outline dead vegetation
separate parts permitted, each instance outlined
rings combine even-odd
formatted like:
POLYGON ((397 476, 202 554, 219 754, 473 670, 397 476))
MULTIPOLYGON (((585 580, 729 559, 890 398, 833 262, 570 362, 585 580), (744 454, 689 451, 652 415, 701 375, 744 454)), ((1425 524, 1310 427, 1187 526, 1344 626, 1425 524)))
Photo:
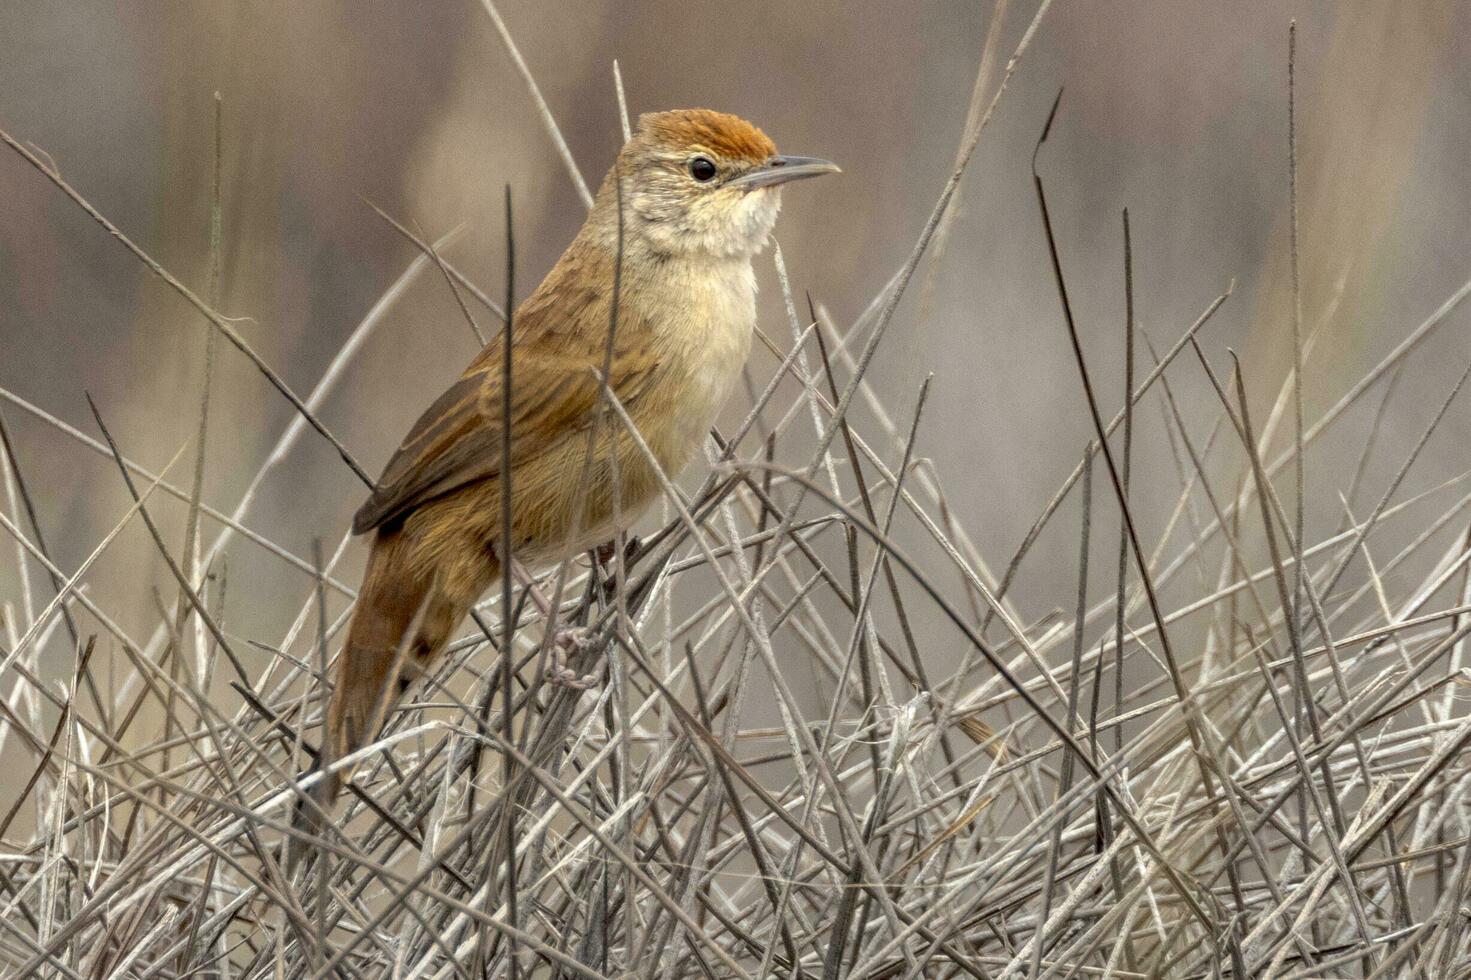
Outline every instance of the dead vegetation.
MULTIPOLYGON (((87 569, 52 564, 20 455, 6 436, 4 527, 22 571, 23 595, 7 597, 0 681, 0 750, 25 760, 0 791, 0 960, 8 977, 686 977, 1461 976, 1468 961, 1467 671, 1471 578, 1467 475, 1428 485, 1414 471, 1460 391, 1402 391, 1419 360, 1441 356, 1471 282, 1400 331, 1404 340, 1318 417, 1304 417, 1299 378, 1332 356, 1308 310, 1292 318, 1297 362, 1272 379, 1246 377, 1208 333, 1229 289, 1166 339, 1145 337, 1124 314, 1125 378, 1091 373, 1066 300, 1066 264, 1054 247, 1059 329, 1069 331, 1097 437, 1004 563, 986 562, 950 512, 941 475, 964 443, 925 431, 926 388, 894 400, 865 379, 991 115, 1047 8, 1044 3, 990 97, 979 83, 955 167, 908 259, 855 323, 841 328, 793 290, 776 253, 789 323, 764 325, 744 423, 713 438, 702 483, 667 487, 663 526, 605 559, 552 570, 542 585, 594 642, 553 671, 539 619, 517 589, 509 632, 500 595, 490 595, 448 658, 388 717, 382 738, 358 755, 344 813, 309 835, 291 820, 312 767, 324 676, 353 588, 334 573, 348 543, 300 557, 245 524, 254 493, 312 428, 368 479, 316 414, 382 310, 370 314, 310 395, 295 394, 212 303, 171 277, 62 179, 43 154, 7 136, 4 141, 196 308, 205 325, 263 371, 299 413, 233 508, 208 504, 183 463, 206 458, 207 393, 197 442, 157 471, 129 458, 99 415, 87 433, 4 391, 5 409, 49 424, 59 452, 83 448, 113 458, 135 501, 96 551, 141 522, 178 584, 149 639, 130 638, 87 593, 87 569), (220 560, 229 546, 264 548, 311 586, 286 636, 241 638, 229 632, 228 609, 241 603, 220 560), (1180 481, 1152 539, 1136 519, 1130 473, 1140 413, 1157 413, 1180 481), (1039 599, 1013 588, 1040 536, 1077 532, 1078 579, 1039 599), (1308 469, 1312 443, 1352 414, 1372 414, 1374 435, 1347 469, 1308 469), (1421 436, 1406 445, 1376 435, 1405 399, 1436 407, 1421 436), (1219 397, 1206 424, 1186 419, 1173 392, 1206 385, 1219 397), (1307 536, 1309 495, 1330 498, 1344 517, 1333 533, 1307 536), (155 519, 165 508, 188 513, 182 548, 155 519), (941 632, 960 653, 954 663, 927 638, 941 632)), ((383 301, 437 269, 480 328, 504 309, 417 237, 422 252, 383 301)))

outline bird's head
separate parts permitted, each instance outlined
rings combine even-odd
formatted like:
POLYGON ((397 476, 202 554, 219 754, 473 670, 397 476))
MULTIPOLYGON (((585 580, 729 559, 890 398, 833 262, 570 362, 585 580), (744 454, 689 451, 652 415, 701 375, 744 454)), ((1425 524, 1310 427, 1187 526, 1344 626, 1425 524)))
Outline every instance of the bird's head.
POLYGON ((665 255, 749 256, 763 249, 779 213, 781 184, 840 170, 833 163, 815 158, 778 155, 775 145, 759 128, 735 116, 703 109, 685 109, 641 115, 637 131, 627 143, 601 191, 598 204, 616 215, 618 191, 615 180, 621 178, 626 243, 634 237, 650 250, 665 255))

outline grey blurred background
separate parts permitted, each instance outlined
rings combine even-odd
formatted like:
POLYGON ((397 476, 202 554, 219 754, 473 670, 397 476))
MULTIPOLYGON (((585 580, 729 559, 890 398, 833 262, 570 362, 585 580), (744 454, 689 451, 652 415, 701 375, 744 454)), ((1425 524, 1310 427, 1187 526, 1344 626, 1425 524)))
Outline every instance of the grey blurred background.
MULTIPOLYGON (((992 566, 1001 568, 1091 432, 1054 292, 1028 167, 1033 143, 1060 85, 1067 94, 1042 162, 1074 304, 1108 413, 1120 404, 1123 303, 1120 209, 1131 209, 1139 322, 1164 347, 1233 279, 1237 289, 1202 339, 1223 373, 1228 345, 1242 353, 1255 407, 1263 417, 1291 362, 1288 276, 1287 23, 1297 18, 1303 321, 1326 324, 1305 381, 1310 421, 1471 275, 1471 200, 1465 175, 1471 119, 1471 6, 1451 0, 1400 3, 1057 2, 1015 74, 963 182, 943 250, 926 258, 871 371, 895 418, 907 420, 920 380, 936 376, 919 451, 934 459, 955 510, 992 566)), ((583 208, 488 14, 474 0, 399 4, 238 2, 0 4, 0 127, 46 151, 67 180, 187 285, 207 290, 213 92, 224 98, 222 311, 299 393, 308 392, 359 320, 416 254, 364 201, 433 237, 467 226, 447 255, 495 297, 504 292, 502 185, 514 188, 521 296, 539 279, 582 221, 583 208)), ((620 61, 631 112, 700 105, 736 112, 760 124, 784 150, 834 158, 845 173, 789 190, 778 234, 796 290, 810 290, 845 329, 904 260, 952 167, 996 5, 989 2, 502 2, 499 7, 590 185, 599 180, 621 143, 611 63, 620 61)), ((9 150, 0 155, 0 386, 91 433, 83 392, 92 392, 127 454, 157 469, 194 433, 207 331, 202 319, 9 150)), ((406 427, 476 351, 440 277, 424 275, 372 336, 321 415, 375 474, 406 427)), ((73 570, 128 507, 112 464, 11 405, 2 404, 59 566, 73 570)), ((364 489, 323 441, 309 434, 267 483, 245 523, 299 555, 339 539, 364 489)), ((293 412, 237 350, 219 346, 204 499, 228 512, 293 412)), ((228 553, 230 631, 274 642, 310 591, 310 579, 238 539, 228 553)), ((87 577, 89 593, 142 640, 157 621, 153 588, 174 592, 142 528, 134 525, 87 577)), ((1463 311, 1411 365, 1385 445, 1411 442, 1471 353, 1463 311)), ((1313 528, 1334 526, 1369 415, 1359 411, 1308 456, 1313 528)), ((1069 601, 1076 547, 1072 507, 1029 566, 1016 597, 1028 619, 1069 601)), ((1137 495, 1146 528, 1161 527, 1179 483, 1154 403, 1139 420, 1137 495)), ((1466 468, 1467 412, 1455 412, 1416 475, 1424 487, 1466 468)), ((1202 440, 1215 402, 1197 367, 1182 361, 1177 395, 1202 440)), ((986 100, 1036 7, 1019 0, 1004 7, 986 100)), ((780 341, 789 337, 769 251, 759 262, 763 328, 780 341)), ((4 541, 0 597, 17 602, 13 548, 4 541)), ((184 508, 158 504, 177 548, 184 508)), ((339 575, 354 584, 363 549, 352 548, 339 575)), ((750 371, 759 388, 773 363, 758 351, 750 371)), ((188 485, 189 456, 171 474, 188 485)))

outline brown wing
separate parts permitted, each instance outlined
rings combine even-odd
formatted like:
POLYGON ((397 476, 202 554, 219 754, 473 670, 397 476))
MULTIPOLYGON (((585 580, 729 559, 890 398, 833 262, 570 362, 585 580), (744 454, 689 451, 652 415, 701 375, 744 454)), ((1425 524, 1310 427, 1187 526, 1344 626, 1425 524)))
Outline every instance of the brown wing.
MULTIPOLYGON (((560 291, 560 303, 545 302, 553 277, 517 312, 511 411, 513 468, 543 448, 591 423, 598 400, 598 386, 592 369, 602 370, 607 335, 597 327, 607 323, 607 292, 590 288, 560 291), (567 323, 570 316, 582 329, 567 323)), ((498 336, 476 357, 463 376, 421 416, 387 466, 375 490, 353 518, 354 533, 366 533, 443 494, 501 472, 501 444, 503 349, 498 336)), ((625 404, 635 401, 658 366, 637 341, 640 324, 621 317, 611 373, 615 390, 625 404)))

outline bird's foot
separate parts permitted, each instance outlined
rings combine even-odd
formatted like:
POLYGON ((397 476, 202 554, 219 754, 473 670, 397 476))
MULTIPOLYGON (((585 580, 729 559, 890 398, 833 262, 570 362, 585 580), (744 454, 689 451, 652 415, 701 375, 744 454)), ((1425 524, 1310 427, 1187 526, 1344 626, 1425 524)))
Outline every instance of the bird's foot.
POLYGON ((593 631, 586 627, 577 626, 573 627, 562 626, 557 628, 554 632, 552 640, 553 651, 565 651, 569 653, 577 653, 588 649, 592 644, 594 636, 593 631))
POLYGON ((597 685, 597 675, 586 674, 579 677, 574 671, 564 665, 554 663, 548 666, 546 673, 546 680, 549 684, 578 691, 586 691, 597 685))
POLYGON ((562 627, 555 630, 544 678, 548 683, 575 690, 586 690, 596 685, 597 677, 593 674, 579 675, 564 663, 562 653, 575 654, 583 652, 592 646, 594 638, 593 631, 585 627, 562 627))

